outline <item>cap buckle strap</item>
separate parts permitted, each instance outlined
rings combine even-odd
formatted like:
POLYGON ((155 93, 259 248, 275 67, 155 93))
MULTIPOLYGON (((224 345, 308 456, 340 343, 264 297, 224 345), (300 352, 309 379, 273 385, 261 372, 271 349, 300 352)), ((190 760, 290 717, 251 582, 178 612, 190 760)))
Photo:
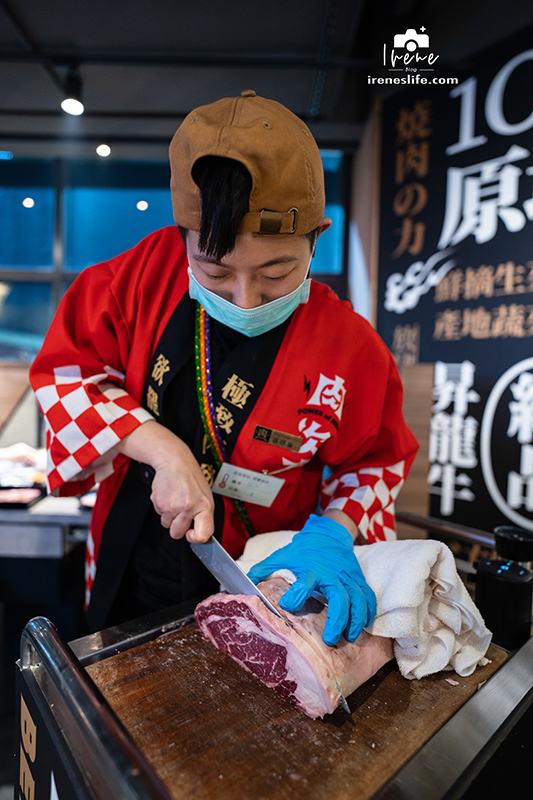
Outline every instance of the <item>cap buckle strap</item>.
POLYGON ((289 234, 293 234, 296 232, 298 220, 298 209, 293 207, 285 214, 278 212, 262 209, 260 213, 260 221, 258 233, 265 235, 275 235, 280 234, 285 217, 292 214, 292 228, 288 231, 283 231, 289 234))
POLYGON ((259 234, 272 235, 279 234, 282 224, 282 214, 279 212, 270 211, 263 209, 260 213, 260 217, 259 234))

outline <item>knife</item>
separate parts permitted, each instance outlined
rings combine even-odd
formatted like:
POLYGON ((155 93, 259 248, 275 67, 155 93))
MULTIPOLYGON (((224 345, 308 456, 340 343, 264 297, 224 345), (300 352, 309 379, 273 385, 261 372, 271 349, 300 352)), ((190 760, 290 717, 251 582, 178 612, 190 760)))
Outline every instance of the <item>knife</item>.
MULTIPOLYGON (((272 613, 279 617, 289 627, 294 627, 265 596, 216 539, 212 535, 206 543, 190 543, 190 547, 206 567, 230 594, 241 594, 258 596, 272 613)), ((140 463, 143 482, 150 486, 155 475, 155 471, 150 465, 140 463)), ((345 698, 336 681, 342 706, 347 713, 352 714, 345 698)), ((320 602, 327 606, 327 598, 319 592, 315 591, 311 595, 320 602)))
POLYGON ((204 543, 190 543, 190 547, 206 567, 230 594, 241 594, 258 596, 269 609, 290 627, 290 623, 265 596, 216 539, 212 536, 204 543))
MULTIPOLYGON (((206 567, 230 594, 241 594, 258 596, 269 609, 289 626, 294 627, 264 595, 216 539, 212 536, 204 543, 190 543, 190 547, 206 567)), ((351 714, 350 709, 337 681, 336 682, 342 706, 347 713, 351 714)), ((327 606, 327 599, 321 594, 317 592, 312 594, 327 606)))

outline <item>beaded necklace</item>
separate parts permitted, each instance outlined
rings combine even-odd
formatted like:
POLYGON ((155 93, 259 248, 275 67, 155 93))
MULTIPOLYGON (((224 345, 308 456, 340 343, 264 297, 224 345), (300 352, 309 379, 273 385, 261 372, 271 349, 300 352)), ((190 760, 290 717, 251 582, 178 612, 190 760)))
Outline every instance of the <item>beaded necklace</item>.
MULTIPOLYGON (((195 352, 196 386, 202 423, 218 470, 224 462, 228 460, 226 450, 218 427, 213 398, 211 378, 210 317, 201 305, 196 301, 195 328, 195 352)), ((248 536, 255 535, 243 502, 231 497, 248 536)))

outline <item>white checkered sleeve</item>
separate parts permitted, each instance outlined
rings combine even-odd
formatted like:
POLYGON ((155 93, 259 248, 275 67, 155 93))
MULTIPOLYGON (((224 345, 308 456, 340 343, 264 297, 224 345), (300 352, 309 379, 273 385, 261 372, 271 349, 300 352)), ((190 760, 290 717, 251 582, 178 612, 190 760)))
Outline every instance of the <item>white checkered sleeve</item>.
POLYGON ((396 538, 394 515, 394 502, 404 482, 406 474, 406 461, 401 461, 391 466, 366 468, 328 479, 323 487, 323 500, 329 499, 326 509, 336 509, 344 511, 352 518, 369 543, 396 538))
POLYGON ((84 377, 81 367, 74 365, 55 369, 52 382, 36 390, 36 395, 46 421, 48 460, 47 476, 49 491, 72 495, 84 493, 113 472, 119 455, 113 448, 119 441, 152 416, 123 388, 124 375, 110 367, 104 367, 104 372, 84 377))

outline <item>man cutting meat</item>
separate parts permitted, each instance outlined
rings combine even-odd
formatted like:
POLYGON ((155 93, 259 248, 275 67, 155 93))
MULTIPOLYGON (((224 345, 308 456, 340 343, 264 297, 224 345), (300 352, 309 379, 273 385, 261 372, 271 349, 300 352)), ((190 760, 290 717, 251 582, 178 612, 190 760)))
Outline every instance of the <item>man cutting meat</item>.
POLYGON ((375 601, 353 554, 352 544, 394 538, 394 501, 416 452, 417 443, 403 421, 401 383, 392 357, 371 327, 325 286, 307 278, 317 238, 331 223, 324 215, 323 171, 319 151, 306 125, 283 106, 247 91, 192 111, 178 130, 170 146, 172 203, 177 227, 155 231, 129 252, 84 271, 66 294, 30 375, 47 424, 50 491, 73 496, 100 484, 87 547, 87 595, 89 623, 94 630, 187 600, 199 600, 218 589, 186 541, 206 541, 213 533, 235 558, 240 555, 249 536, 280 529, 300 530, 289 545, 255 567, 250 575, 255 582, 283 566, 299 577, 280 602, 294 612, 316 588, 330 601, 324 640, 333 645, 342 634, 353 641, 375 613, 375 601))

